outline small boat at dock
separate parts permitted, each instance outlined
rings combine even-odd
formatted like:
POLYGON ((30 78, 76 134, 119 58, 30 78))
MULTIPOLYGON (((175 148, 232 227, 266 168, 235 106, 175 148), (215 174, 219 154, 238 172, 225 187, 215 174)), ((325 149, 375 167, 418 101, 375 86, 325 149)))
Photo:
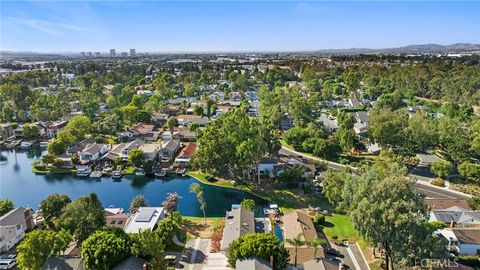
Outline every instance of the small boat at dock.
POLYGON ((115 170, 117 171, 113 171, 112 174, 112 178, 115 179, 120 179, 123 175, 123 171, 119 170, 115 170))
POLYGON ((47 149, 48 147, 49 142, 47 142, 43 141, 45 142, 40 142, 40 148, 43 149, 47 149))
POLYGON ((32 147, 33 146, 33 142, 27 141, 23 141, 22 143, 21 141, 20 148, 23 149, 28 149, 32 147))
POLYGON ((144 169, 140 168, 136 168, 135 171, 135 175, 140 176, 145 176, 145 174, 146 174, 144 169))
POLYGON ((80 168, 82 169, 77 169, 77 171, 76 175, 80 177, 87 177, 91 174, 92 170, 89 168, 80 168))
POLYGON ((176 170, 176 174, 180 175, 185 176, 186 169, 184 168, 177 168, 176 170))
POLYGON ((166 170, 162 169, 161 171, 157 172, 154 173, 155 177, 160 178, 162 178, 166 176, 167 172, 166 170))
POLYGON ((90 174, 90 178, 101 178, 103 174, 101 171, 94 171, 90 174))

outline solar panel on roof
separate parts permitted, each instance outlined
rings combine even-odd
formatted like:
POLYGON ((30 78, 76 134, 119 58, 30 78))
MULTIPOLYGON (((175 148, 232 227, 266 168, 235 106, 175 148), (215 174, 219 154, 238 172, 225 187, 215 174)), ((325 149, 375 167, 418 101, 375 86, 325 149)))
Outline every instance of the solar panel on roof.
POLYGON ((141 211, 140 211, 135 219, 136 222, 149 222, 153 216, 156 211, 156 209, 152 209, 146 208, 148 209, 141 209, 141 211))

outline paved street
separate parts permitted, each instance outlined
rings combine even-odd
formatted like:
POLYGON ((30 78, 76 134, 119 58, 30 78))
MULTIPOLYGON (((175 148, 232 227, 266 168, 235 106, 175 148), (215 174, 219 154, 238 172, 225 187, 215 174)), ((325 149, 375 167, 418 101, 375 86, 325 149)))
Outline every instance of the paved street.
POLYGON ((186 243, 186 248, 185 255, 182 259, 181 263, 182 267, 181 269, 192 270, 199 270, 204 269, 207 259, 208 250, 210 245, 210 239, 203 239, 198 238, 190 240, 186 243))

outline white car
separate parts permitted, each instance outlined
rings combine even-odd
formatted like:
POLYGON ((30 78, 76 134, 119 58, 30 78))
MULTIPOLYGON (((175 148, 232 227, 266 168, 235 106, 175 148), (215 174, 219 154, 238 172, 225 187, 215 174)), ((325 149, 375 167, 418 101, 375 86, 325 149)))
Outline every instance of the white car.
POLYGON ((16 264, 16 256, 14 255, 5 255, 0 257, 0 269, 9 269, 13 268, 16 264))

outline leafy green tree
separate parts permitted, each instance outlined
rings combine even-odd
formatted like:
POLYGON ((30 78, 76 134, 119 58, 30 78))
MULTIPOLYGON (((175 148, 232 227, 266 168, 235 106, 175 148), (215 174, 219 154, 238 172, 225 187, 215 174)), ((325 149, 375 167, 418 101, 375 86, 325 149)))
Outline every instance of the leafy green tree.
POLYGON ((62 254, 69 245, 73 239, 72 235, 66 230, 63 229, 58 232, 55 235, 54 241, 54 245, 52 249, 52 253, 55 254, 62 254))
POLYGON ((321 238, 316 237, 306 242, 307 246, 313 248, 313 259, 316 259, 317 257, 318 248, 326 244, 327 242, 327 241, 321 238))
POLYGON ((341 171, 337 171, 330 169, 328 169, 324 176, 324 186, 323 190, 325 195, 329 202, 335 206, 338 206, 342 201, 342 191, 346 180, 349 176, 349 174, 346 170, 341 171))
POLYGON ((91 235, 92 233, 105 225, 105 221, 104 210, 101 203, 95 193, 92 193, 88 196, 81 196, 64 207, 60 216, 55 223, 55 227, 59 229, 64 229, 72 234, 77 242, 81 243, 91 235))
POLYGON ((355 139, 355 134, 353 129, 354 125, 354 120, 352 115, 346 112, 341 112, 338 117, 339 125, 339 129, 336 131, 335 136, 338 140, 341 147, 345 150, 349 151, 353 146, 355 139))
POLYGON ((474 196, 467 199, 467 201, 468 205, 474 210, 480 210, 480 196, 474 196))
POLYGON ((431 167, 431 169, 432 173, 433 173, 439 177, 444 178, 445 178, 450 175, 450 174, 452 170, 452 165, 447 161, 440 160, 432 162, 431 167))
POLYGON ((24 137, 28 139, 38 139, 40 136, 40 132, 38 128, 35 124, 25 124, 22 128, 22 132, 24 137))
POLYGON ((0 216, 2 216, 15 208, 14 203, 9 199, 0 199, 0 216))
POLYGON ((425 112, 416 112, 408 121, 408 126, 406 132, 411 139, 417 146, 417 150, 423 152, 429 149, 438 144, 438 140, 437 125, 433 119, 426 116, 425 112))
POLYGON ((174 117, 169 117, 167 121, 167 125, 170 131, 171 135, 173 135, 174 131, 174 129, 177 125, 178 127, 178 119, 174 117))
POLYGON ((316 109, 314 105, 308 100, 303 98, 295 98, 294 100, 289 103, 289 111, 294 121, 295 126, 300 127, 306 127, 308 123, 311 123, 316 117, 316 109))
POLYGON ((297 165, 298 166, 293 166, 289 168, 285 168, 276 178, 278 181, 287 187, 298 187, 299 181, 300 183, 304 179, 305 169, 303 166, 297 165))
POLYGON ((110 270, 116 264, 130 255, 130 246, 131 242, 129 236, 120 228, 107 227, 103 229, 93 232, 82 244, 82 256, 84 260, 87 269, 110 270))
POLYGON ((255 206, 255 201, 252 199, 243 199, 241 203, 240 204, 241 208, 251 211, 253 211, 253 210, 255 206))
POLYGON ((196 116, 197 115, 201 115, 199 116, 203 115, 204 111, 203 107, 199 106, 200 105, 195 105, 193 109, 196 116))
POLYGON ((197 183, 193 183, 190 185, 189 192, 194 193, 195 193, 198 201, 200 205, 200 209, 204 212, 203 213, 206 225, 206 202, 204 197, 203 188, 197 183))
POLYGON ((41 201, 40 206, 41 212, 42 210, 42 215, 46 224, 49 228, 53 228, 55 219, 56 219, 61 215, 62 211, 71 201, 71 200, 67 195, 63 195, 55 193, 50 195, 45 199, 41 201))
POLYGON ((65 131, 66 131, 72 135, 75 141, 81 140, 85 138, 85 135, 89 133, 90 132, 92 128, 92 124, 90 120, 87 116, 85 116, 79 115, 81 116, 76 116, 70 119, 66 127, 65 126, 65 131))
POLYGON ((389 147, 395 150, 402 146, 405 140, 405 132, 404 132, 408 122, 408 118, 407 114, 403 111, 393 111, 389 109, 378 109, 377 108, 370 110, 369 114, 370 120, 368 129, 369 135, 374 141, 385 147, 389 147))
POLYGON ((47 230, 35 230, 26 234, 24 239, 20 243, 17 248, 18 257, 17 258, 17 264, 20 270, 42 269, 44 265, 47 260, 52 255, 52 250, 54 249, 55 241, 55 233, 51 231, 47 230))
POLYGON ((131 163, 136 167, 141 167, 143 164, 144 160, 143 151, 139 149, 134 149, 136 150, 129 151, 128 155, 128 159, 130 163, 131 163))
POLYGON ((136 256, 145 258, 149 260, 149 267, 152 269, 163 269, 165 266, 164 255, 165 243, 163 237, 156 231, 152 231, 148 229, 135 234, 130 234, 131 242, 131 253, 136 256))
POLYGON ((146 207, 148 206, 148 202, 142 194, 137 194, 132 200, 130 204, 130 212, 132 215, 141 207, 146 207))
POLYGON ((405 258, 409 258, 408 264, 412 264, 417 258, 431 258, 432 254, 426 254, 424 243, 432 241, 431 230, 429 234, 424 230, 428 217, 427 210, 422 197, 415 189, 413 180, 406 179, 405 177, 391 176, 385 178, 373 186, 369 194, 361 199, 356 208, 350 212, 350 216, 356 229, 360 234, 371 242, 374 246, 385 250, 385 269, 389 269, 391 264, 396 265, 400 264, 405 258))
POLYGON ((446 116, 439 120, 438 131, 440 148, 441 148, 449 159, 455 163, 459 163, 466 160, 470 157, 471 153, 472 132, 465 122, 458 118, 450 118, 446 116))
POLYGON ((475 163, 465 162, 464 162, 459 165, 457 169, 461 176, 471 181, 475 182, 480 183, 480 165, 475 163))
POLYGON ((230 244, 228 256, 228 262, 231 267, 235 267, 237 259, 244 259, 256 256, 268 261, 273 257, 273 270, 283 270, 287 267, 289 259, 289 252, 284 247, 283 243, 279 241, 277 237, 271 234, 261 233, 250 233, 252 234, 247 234, 240 237, 235 240, 230 244))
POLYGON ((62 141, 57 139, 54 139, 48 146, 48 152, 55 155, 61 155, 65 153, 67 149, 68 146, 62 141))
POLYGON ((289 239, 285 239, 286 242, 295 247, 295 256, 294 261, 295 269, 297 266, 298 248, 298 247, 302 246, 307 243, 306 242, 303 238, 305 238, 300 234, 295 237, 289 239))

